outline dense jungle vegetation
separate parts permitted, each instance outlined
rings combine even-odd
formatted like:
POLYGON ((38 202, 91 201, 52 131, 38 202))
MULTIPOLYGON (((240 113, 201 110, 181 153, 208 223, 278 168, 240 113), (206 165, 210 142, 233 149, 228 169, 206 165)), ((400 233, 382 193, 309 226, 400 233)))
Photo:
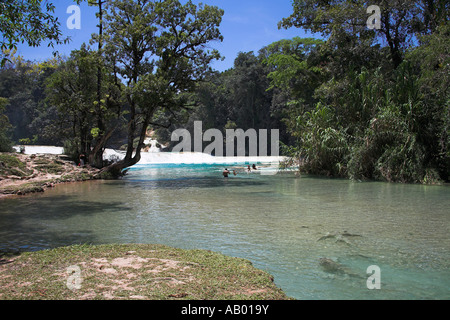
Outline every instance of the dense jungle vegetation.
POLYGON ((138 162, 149 129, 153 130, 161 144, 170 143, 170 134, 177 128, 193 129, 193 121, 203 121, 203 129, 280 129, 283 154, 301 163, 301 172, 354 179, 422 183, 448 182, 450 175, 450 137, 449 52, 450 46, 449 3, 441 0, 389 1, 293 1, 293 14, 279 22, 279 28, 303 28, 318 37, 285 39, 268 45, 257 52, 241 52, 235 59, 233 68, 220 72, 211 69, 210 62, 221 57, 219 52, 208 49, 208 43, 221 40, 220 25, 224 11, 214 6, 197 6, 188 1, 185 5, 176 0, 157 1, 105 0, 89 3, 98 7, 99 30, 92 40, 66 57, 54 57, 45 61, 27 61, 14 54, 15 43, 20 39, 39 46, 37 39, 49 39, 57 43, 65 40, 58 37, 57 22, 52 20, 52 10, 30 5, 21 9, 16 0, 7 0, 0 28, 3 34, 0 80, 0 151, 9 151, 14 144, 64 145, 70 155, 88 154, 91 166, 104 167, 102 157, 105 147, 122 148, 127 152, 124 160, 108 167, 114 173, 138 162), (31 30, 21 23, 18 9, 39 16, 42 22, 31 30), (378 5, 381 9, 379 29, 367 28, 371 21, 366 10, 369 5, 378 5))

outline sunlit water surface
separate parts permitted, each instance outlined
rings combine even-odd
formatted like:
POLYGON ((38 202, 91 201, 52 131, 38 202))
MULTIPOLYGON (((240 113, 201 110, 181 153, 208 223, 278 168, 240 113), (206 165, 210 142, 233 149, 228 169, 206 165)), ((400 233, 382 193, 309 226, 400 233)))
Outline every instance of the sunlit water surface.
POLYGON ((147 165, 133 168, 124 180, 61 185, 42 194, 0 201, 0 251, 32 251, 74 244, 146 243, 167 245, 185 249, 205 249, 251 260, 255 266, 272 274, 276 284, 290 296, 299 299, 450 299, 449 251, 450 247, 450 190, 448 186, 430 186, 377 183, 367 183, 306 177, 297 178, 292 174, 265 175, 241 173, 225 180, 221 175, 223 167, 216 165, 147 165), (381 290, 367 289, 367 267, 377 265, 381 271, 381 290), (320 264, 320 258, 332 259, 341 265, 343 272, 329 273, 320 264))

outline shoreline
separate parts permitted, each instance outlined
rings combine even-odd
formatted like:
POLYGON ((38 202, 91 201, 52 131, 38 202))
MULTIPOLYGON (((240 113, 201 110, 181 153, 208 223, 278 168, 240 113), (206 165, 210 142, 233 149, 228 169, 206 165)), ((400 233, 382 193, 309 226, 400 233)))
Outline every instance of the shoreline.
POLYGON ((74 162, 66 159, 63 155, 47 154, 32 154, 30 155, 18 153, 0 153, 0 201, 2 200, 34 193, 41 193, 60 184, 97 180, 102 179, 98 177, 100 170, 92 168, 88 166, 82 167, 77 167, 74 162))
MULTIPOLYGON (((262 270, 255 268, 250 261, 203 250, 184 250, 160 245, 142 244, 114 244, 110 245, 75 245, 31 252, 10 253, 0 252, 0 300, 36 299, 41 300, 234 300, 293 300, 275 285, 273 276, 262 270), (68 286, 73 266, 79 266, 83 276, 81 287, 75 290, 68 286)), ((0 202, 5 199, 14 198, 35 193, 41 193, 60 184, 104 180, 98 176, 100 170, 87 167, 79 167, 73 162, 58 154, 38 154, 0 153, 0 202)))
POLYGON ((248 260, 226 256, 222 254, 205 250, 183 250, 162 245, 140 244, 113 244, 111 245, 77 245, 34 252, 25 252, 18 255, 0 255, 0 300, 158 300, 294 300, 285 294, 281 288, 277 287, 271 274, 257 268, 248 260))
MULTIPOLYGON (((6 199, 19 196, 36 193, 40 193, 59 184, 97 180, 101 180, 104 178, 99 177, 100 170, 89 166, 77 167, 73 161, 67 160, 66 156, 62 154, 64 148, 51 146, 25 146, 24 153, 17 152, 5 153, 0 153, 0 201, 6 199)), ((151 152, 142 154, 142 159, 135 167, 150 165, 169 164, 211 164, 215 163, 225 165, 231 165, 241 163, 263 163, 278 164, 286 158, 282 157, 228 157, 216 158, 213 156, 201 153, 178 153, 151 152)), ((116 151, 108 148, 105 152, 105 159, 119 159, 122 155, 116 151)), ((21 149, 17 146, 13 148, 18 151, 21 149)))

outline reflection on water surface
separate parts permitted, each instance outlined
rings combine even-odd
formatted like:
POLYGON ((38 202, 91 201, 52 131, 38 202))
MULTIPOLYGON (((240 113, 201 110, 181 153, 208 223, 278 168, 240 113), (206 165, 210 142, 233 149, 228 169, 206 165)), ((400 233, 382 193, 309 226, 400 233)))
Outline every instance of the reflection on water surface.
POLYGON ((62 185, 43 194, 2 201, 0 209, 0 250, 37 250, 79 243, 103 244, 108 243, 154 243, 189 249, 193 248, 206 249, 250 260, 258 267, 274 275, 276 283, 291 297, 302 299, 450 299, 449 242, 450 202, 448 186, 428 186, 379 183, 364 183, 308 177, 297 178, 289 174, 266 176, 257 173, 243 174, 225 179, 221 176, 222 167, 212 165, 164 166, 148 165, 134 168, 124 180, 62 185), (373 264, 381 268, 381 290, 368 290, 366 269, 373 264), (319 263, 321 258, 327 258, 337 263, 337 269, 329 270, 319 263))

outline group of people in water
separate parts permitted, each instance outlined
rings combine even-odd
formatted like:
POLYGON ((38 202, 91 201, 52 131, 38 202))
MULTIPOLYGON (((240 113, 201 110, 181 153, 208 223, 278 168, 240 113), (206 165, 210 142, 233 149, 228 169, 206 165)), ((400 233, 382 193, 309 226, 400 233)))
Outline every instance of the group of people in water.
MULTIPOLYGON (((255 164, 253 164, 251 168, 249 164, 246 170, 249 174, 252 170, 256 171, 258 170, 255 164)), ((226 167, 225 170, 223 172, 223 176, 226 178, 228 178, 231 173, 226 167)), ((235 176, 239 173, 235 170, 232 171, 232 172, 234 176, 235 176)))

